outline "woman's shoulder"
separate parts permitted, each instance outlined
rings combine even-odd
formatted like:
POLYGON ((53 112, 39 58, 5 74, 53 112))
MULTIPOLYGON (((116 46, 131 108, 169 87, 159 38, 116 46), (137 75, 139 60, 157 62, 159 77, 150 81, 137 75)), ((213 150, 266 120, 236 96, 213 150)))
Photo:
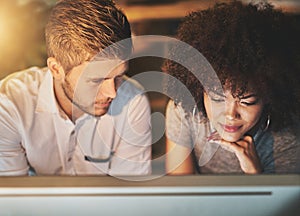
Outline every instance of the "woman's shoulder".
POLYGON ((166 112, 166 133, 167 137, 180 136, 188 138, 190 140, 187 142, 196 142, 196 140, 200 140, 204 137, 207 137, 211 131, 211 127, 209 122, 200 114, 194 114, 185 110, 180 103, 176 104, 173 100, 170 100, 167 105, 166 112))
POLYGON ((300 171, 300 143, 299 134, 296 129, 295 129, 287 128, 289 129, 284 129, 276 132, 272 132, 273 137, 274 141, 274 148, 273 146, 274 155, 273 153, 275 163, 276 171, 276 172, 281 173, 299 173, 300 171))
POLYGON ((196 123, 205 124, 209 123, 208 119, 204 117, 204 115, 195 108, 193 109, 195 110, 188 111, 183 107, 181 102, 179 103, 174 102, 174 100, 170 99, 167 104, 166 108, 166 112, 169 117, 178 116, 181 118, 191 122, 192 123, 196 123))
POLYGON ((281 154, 288 151, 292 153, 295 150, 299 151, 300 147, 300 134, 296 132, 294 128, 286 128, 288 129, 283 129, 279 131, 273 132, 272 131, 272 136, 274 141, 273 146, 274 144, 274 153, 281 154))
MULTIPOLYGON (((294 143, 299 143, 300 133, 300 132, 299 128, 287 128, 274 132, 275 131, 271 132, 271 133, 274 140, 274 144, 278 145, 276 146, 281 146, 285 144, 285 143, 289 143, 290 145, 294 143)), ((286 145, 285 147, 287 147, 286 145)))

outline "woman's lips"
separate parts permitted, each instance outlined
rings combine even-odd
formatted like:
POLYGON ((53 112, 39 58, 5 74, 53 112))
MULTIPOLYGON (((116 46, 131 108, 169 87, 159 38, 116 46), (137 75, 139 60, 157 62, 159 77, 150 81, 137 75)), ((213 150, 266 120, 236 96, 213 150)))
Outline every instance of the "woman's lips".
POLYGON ((231 133, 237 132, 242 126, 243 125, 234 126, 236 125, 228 125, 220 124, 224 130, 225 131, 231 133))

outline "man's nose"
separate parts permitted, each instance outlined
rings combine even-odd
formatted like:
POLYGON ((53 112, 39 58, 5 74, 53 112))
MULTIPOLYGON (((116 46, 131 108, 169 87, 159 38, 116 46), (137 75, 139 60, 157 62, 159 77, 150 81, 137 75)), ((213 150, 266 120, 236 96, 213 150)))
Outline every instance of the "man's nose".
POLYGON ((111 98, 115 98, 116 96, 116 89, 115 82, 113 78, 109 78, 111 79, 105 79, 101 84, 99 91, 99 93, 105 96, 106 97, 111 98))
POLYGON ((233 120, 239 118, 239 116, 240 116, 238 111, 237 102, 235 101, 231 101, 233 102, 226 103, 225 108, 225 116, 227 120, 233 120))

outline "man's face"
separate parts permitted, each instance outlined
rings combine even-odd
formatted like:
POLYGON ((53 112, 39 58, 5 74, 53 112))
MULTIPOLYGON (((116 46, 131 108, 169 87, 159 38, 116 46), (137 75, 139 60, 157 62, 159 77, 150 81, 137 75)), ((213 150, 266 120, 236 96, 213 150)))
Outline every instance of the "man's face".
POLYGON ((112 101, 116 96, 118 87, 120 86, 123 80, 123 77, 128 68, 128 64, 120 60, 102 59, 104 60, 90 62, 86 62, 78 66, 74 67, 71 71, 66 74, 64 82, 62 85, 65 94, 74 105, 84 112, 96 116, 102 116, 107 112, 112 101))

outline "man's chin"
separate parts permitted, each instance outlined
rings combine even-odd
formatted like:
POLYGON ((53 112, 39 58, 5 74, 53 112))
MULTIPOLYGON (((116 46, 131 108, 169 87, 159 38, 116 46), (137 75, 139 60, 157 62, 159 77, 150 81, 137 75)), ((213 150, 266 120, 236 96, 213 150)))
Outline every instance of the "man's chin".
POLYGON ((95 110, 92 114, 93 115, 96 117, 99 117, 105 115, 108 111, 108 109, 99 109, 95 110))
POLYGON ((81 107, 82 112, 83 112, 90 115, 97 117, 100 117, 104 115, 108 112, 108 109, 104 108, 106 109, 93 109, 95 110, 91 109, 84 109, 81 107))

